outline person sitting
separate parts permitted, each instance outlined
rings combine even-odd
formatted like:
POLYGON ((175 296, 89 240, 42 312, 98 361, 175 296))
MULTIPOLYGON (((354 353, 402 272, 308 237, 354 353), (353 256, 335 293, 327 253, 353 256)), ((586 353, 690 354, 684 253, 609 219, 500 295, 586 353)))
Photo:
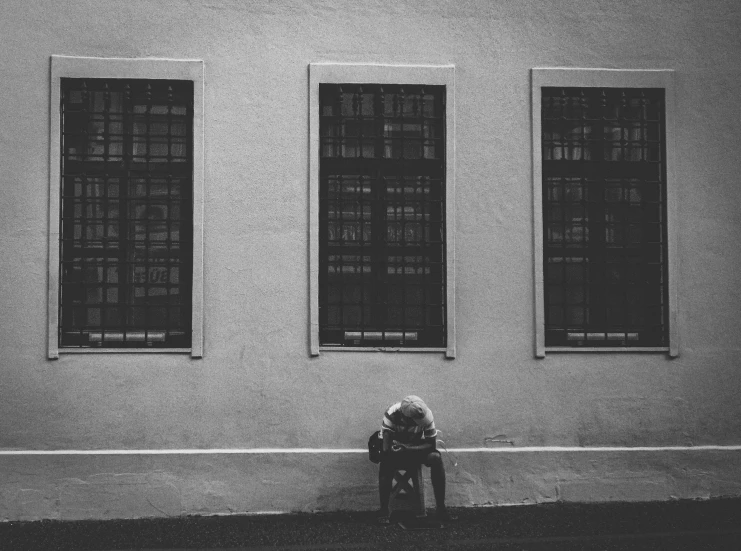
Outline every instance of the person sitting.
POLYGON ((431 468, 431 478, 436 505, 436 515, 439 520, 451 520, 452 518, 445 505, 445 490, 446 480, 444 466, 441 454, 436 448, 436 430, 432 413, 423 400, 417 396, 411 395, 388 407, 382 421, 381 434, 383 441, 383 451, 379 467, 379 486, 380 508, 377 519, 379 524, 389 524, 390 518, 389 503, 395 469, 411 464, 423 464, 431 468))

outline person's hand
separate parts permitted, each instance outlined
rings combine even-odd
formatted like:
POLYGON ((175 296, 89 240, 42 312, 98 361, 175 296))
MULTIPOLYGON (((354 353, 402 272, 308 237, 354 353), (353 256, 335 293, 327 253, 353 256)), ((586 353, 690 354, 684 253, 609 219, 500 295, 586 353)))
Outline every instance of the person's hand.
POLYGON ((391 447, 392 451, 397 453, 403 451, 407 449, 407 445, 406 445, 395 440, 394 440, 391 447))

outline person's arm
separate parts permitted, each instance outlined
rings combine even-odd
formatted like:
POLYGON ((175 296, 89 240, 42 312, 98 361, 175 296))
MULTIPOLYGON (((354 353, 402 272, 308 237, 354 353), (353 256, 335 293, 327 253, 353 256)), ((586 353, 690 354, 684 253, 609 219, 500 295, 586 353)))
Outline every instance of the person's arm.
POLYGON ((387 453, 391 450, 393 443, 393 433, 388 430, 383 430, 383 453, 387 453))
POLYGON ((436 448, 436 439, 437 438, 433 437, 422 440, 419 444, 405 444, 394 441, 394 444, 399 447, 399 451, 434 451, 436 448))

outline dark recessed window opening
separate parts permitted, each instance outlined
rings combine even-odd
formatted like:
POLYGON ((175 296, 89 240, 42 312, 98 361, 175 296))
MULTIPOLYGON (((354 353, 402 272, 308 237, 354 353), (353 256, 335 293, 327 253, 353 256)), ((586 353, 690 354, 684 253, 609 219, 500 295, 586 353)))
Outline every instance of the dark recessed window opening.
POLYGON ((542 88, 542 114, 545 337, 547 346, 590 347, 668 347, 668 298, 664 89, 608 88, 542 88))
POLYGON ((141 348, 187 348, 191 347, 192 231, 192 158, 193 85, 192 81, 63 78, 61 86, 61 184, 59 344, 64 347, 141 348))
POLYGON ((331 346, 445 347, 446 342, 445 179, 445 86, 354 84, 320 84, 320 204, 319 291, 320 345, 331 346))

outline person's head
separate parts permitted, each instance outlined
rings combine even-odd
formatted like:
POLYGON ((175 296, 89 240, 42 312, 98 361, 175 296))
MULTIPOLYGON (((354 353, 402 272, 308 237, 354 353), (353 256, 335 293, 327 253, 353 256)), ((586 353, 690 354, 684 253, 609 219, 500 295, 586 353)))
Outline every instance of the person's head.
POLYGON ((433 422, 433 417, 432 413, 422 399, 414 395, 409 395, 402 400, 400 408, 402 414, 406 417, 412 420, 419 426, 427 426, 433 422))

